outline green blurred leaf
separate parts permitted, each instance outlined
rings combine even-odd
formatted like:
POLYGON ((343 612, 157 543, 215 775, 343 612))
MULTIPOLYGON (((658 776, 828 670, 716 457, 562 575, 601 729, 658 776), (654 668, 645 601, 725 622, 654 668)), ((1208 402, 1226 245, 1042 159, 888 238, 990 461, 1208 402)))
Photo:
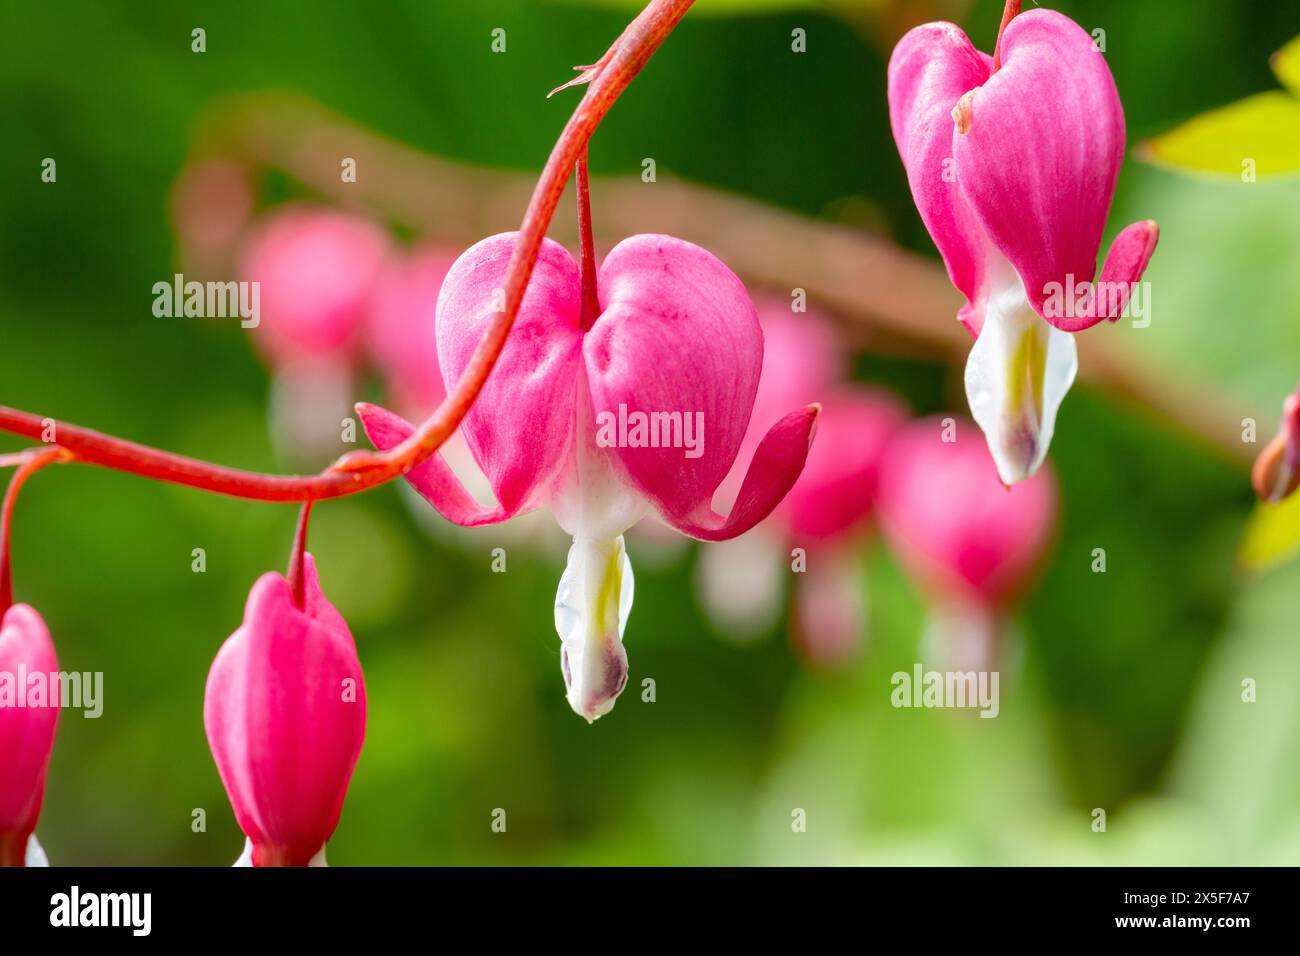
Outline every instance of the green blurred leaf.
POLYGON ((1271 91, 1252 96, 1231 105, 1197 116, 1168 132, 1142 144, 1138 152, 1142 158, 1186 171, 1228 175, 1242 175, 1248 170, 1261 177, 1300 172, 1300 101, 1289 92, 1271 91))
POLYGON ((1251 96, 1230 105, 1201 114, 1166 133, 1142 144, 1138 152, 1142 158, 1186 171, 1243 176, 1243 181, 1251 181, 1257 176, 1281 175, 1300 171, 1300 101, 1294 94, 1300 93, 1300 37, 1296 37, 1271 58, 1271 67, 1288 91, 1270 91, 1251 96))
POLYGON ((1220 647, 1205 669, 1179 762, 1174 766, 1170 781, 1173 794, 1190 798, 1212 815, 1214 825, 1223 832, 1238 861, 1294 865, 1300 816, 1296 810, 1300 789, 1300 774, 1295 756, 1300 745, 1300 698, 1293 690, 1300 677, 1300 644, 1296 640, 1297 595, 1300 591, 1300 565, 1291 565, 1263 576, 1246 587, 1220 647))
POLYGON ((1300 551, 1300 494, 1295 494, 1279 504, 1261 503, 1252 514, 1244 533, 1239 554, 1240 563, 1249 570, 1262 570, 1280 563, 1300 551))
POLYGON ((1198 388, 1206 403, 1223 402, 1260 421, 1275 421, 1280 397, 1294 389, 1300 358, 1300 340, 1295 331, 1300 321, 1300 302, 1294 283, 1295 264, 1300 261, 1300 233, 1294 225, 1300 215, 1300 181, 1279 179, 1256 183, 1171 176, 1156 170, 1137 168, 1127 177, 1126 190, 1110 219, 1116 225, 1142 218, 1154 218, 1161 226, 1161 241, 1144 278, 1149 284, 1150 324, 1144 328, 1126 321, 1087 334, 1104 334, 1146 367, 1152 377, 1198 388))

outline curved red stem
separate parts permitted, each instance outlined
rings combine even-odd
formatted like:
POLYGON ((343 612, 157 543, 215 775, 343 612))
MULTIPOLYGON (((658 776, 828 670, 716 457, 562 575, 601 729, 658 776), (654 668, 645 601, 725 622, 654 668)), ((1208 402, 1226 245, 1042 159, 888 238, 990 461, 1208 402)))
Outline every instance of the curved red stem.
POLYGON ((580 323, 582 330, 589 330, 600 314, 591 212, 590 193, 586 149, 576 165, 575 185, 576 189, 581 252, 580 271, 582 297, 580 323))
POLYGON ((66 460, 70 457, 65 450, 56 446, 29 453, 12 478, 0 506, 0 618, 12 606, 12 567, 10 542, 12 521, 17 497, 25 481, 33 474, 56 460, 66 460))
POLYGON ((297 525, 289 563, 287 579, 294 605, 300 610, 304 610, 305 602, 305 573, 304 569, 308 523, 313 502, 309 500, 302 504, 297 525))
POLYGON ((459 381, 435 412, 403 442, 385 452, 354 452, 345 456, 324 472, 314 476, 282 476, 233 469, 174 454, 0 405, 0 429, 40 441, 52 423, 57 441, 74 454, 79 461, 237 497, 269 501, 315 501, 358 493, 398 477, 428 458, 453 433, 476 398, 500 354, 518 312, 542 242, 569 177, 603 117, 689 9, 695 0, 651 0, 590 72, 590 84, 554 146, 527 207, 508 270, 505 288, 505 307, 485 333, 459 381))
POLYGON ((1006 1, 993 56, 991 72, 995 72, 1001 67, 1001 50, 1003 35, 1011 21, 1021 12, 1022 0, 1006 0, 1006 1))

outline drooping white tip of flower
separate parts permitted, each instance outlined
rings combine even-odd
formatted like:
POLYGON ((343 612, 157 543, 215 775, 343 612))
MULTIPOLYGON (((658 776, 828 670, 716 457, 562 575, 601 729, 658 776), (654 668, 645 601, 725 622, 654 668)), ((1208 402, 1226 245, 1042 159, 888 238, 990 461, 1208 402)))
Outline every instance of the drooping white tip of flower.
POLYGON ((753 640, 766 632, 781 614, 784 597, 785 574, 789 572, 782 543, 771 530, 761 524, 741 537, 704 545, 700 550, 695 572, 698 592, 706 612, 728 639, 740 642, 753 640))
MULTIPOLYGON (((245 846, 243 851, 232 867, 253 867, 252 859, 253 847, 250 839, 246 837, 245 846)), ((328 867, 324 846, 309 860, 308 867, 328 867)))
POLYGON ((29 836, 25 850, 25 867, 49 867, 49 862, 46 854, 34 833, 29 836))
POLYGON ((557 592, 555 606, 555 626, 561 641, 561 664, 566 686, 566 697, 572 709, 590 722, 609 712, 627 683, 628 669, 622 638, 633 601, 634 581, 622 535, 615 538, 599 539, 575 538, 557 592))
POLYGON ((1003 484, 1009 486, 1033 474, 1044 461, 1052 438, 1058 409, 1075 378, 1078 366, 1076 343, 1070 333, 1060 331, 1036 314, 1026 301, 1021 287, 990 303, 982 329, 970 353, 965 372, 965 386, 972 416, 983 430, 1003 484))

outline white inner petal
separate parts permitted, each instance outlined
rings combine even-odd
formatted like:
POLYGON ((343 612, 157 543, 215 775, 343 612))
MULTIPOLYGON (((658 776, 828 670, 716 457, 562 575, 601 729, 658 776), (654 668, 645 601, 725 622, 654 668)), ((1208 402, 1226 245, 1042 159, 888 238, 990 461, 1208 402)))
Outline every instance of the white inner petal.
POLYGON ((566 685, 566 696, 572 709, 590 722, 609 712, 627 682, 627 661, 622 639, 634 597, 633 571, 625 549, 623 535, 612 538, 575 538, 557 592, 555 604, 555 626, 561 641, 561 665, 566 685))
POLYGON ((983 327, 969 356, 965 372, 965 386, 972 416, 983 430, 1003 484, 1010 485, 1033 474, 1045 459, 1053 434, 1057 411, 1077 372, 1077 349, 1072 335, 1056 329, 1032 310, 1018 276, 988 301, 983 327))
POLYGON ((563 530, 574 538, 613 539, 631 527, 647 513, 649 503, 624 482, 613 459, 616 450, 598 446, 596 438, 595 419, 584 366, 580 372, 576 386, 574 443, 569 453, 572 457, 560 471, 550 490, 548 507, 563 530))
POLYGON ((48 868, 49 864, 47 856, 34 833, 29 836, 25 850, 25 868, 40 867, 48 868))

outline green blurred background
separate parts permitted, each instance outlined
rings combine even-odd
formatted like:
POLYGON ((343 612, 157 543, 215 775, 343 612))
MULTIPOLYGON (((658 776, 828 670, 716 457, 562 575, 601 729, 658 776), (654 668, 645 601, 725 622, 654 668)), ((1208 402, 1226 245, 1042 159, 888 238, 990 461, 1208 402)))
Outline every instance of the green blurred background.
MULTIPOLYGON (((1235 568, 1235 550, 1252 501, 1244 467, 1212 456, 1116 399, 1082 387, 1065 402, 1052 452, 1063 485, 1063 526, 1052 562, 1018 618, 1021 640, 997 720, 889 707, 889 675, 917 660, 924 605, 882 548, 863 555, 872 603, 872 638, 853 666, 828 674, 803 667, 778 629, 753 645, 728 644, 700 615, 691 585, 692 556, 637 564, 637 600, 627 637, 632 686, 612 715, 589 727, 565 705, 550 610, 562 558, 512 551, 507 575, 490 573, 493 528, 449 544, 423 532, 395 487, 318 507, 311 539, 326 590, 356 633, 371 699, 367 742, 329 856, 333 865, 517 863, 1300 863, 1300 571, 1295 564, 1249 578, 1235 568), (1090 573, 1092 548, 1107 548, 1108 573, 1090 573), (808 811, 807 833, 791 833, 793 807, 808 811), (656 703, 635 694, 644 676, 656 679, 656 703), (1241 702, 1244 677, 1258 681, 1258 703, 1241 702), (496 807, 508 811, 507 833, 489 828, 496 807), (1109 815, 1106 834, 1089 827, 1098 806, 1109 815)), ((172 275, 177 249, 166 211, 168 190, 190 154, 195 124, 216 97, 233 92, 291 88, 393 139, 449 158, 536 173, 579 94, 542 95, 608 46, 632 14, 631 3, 477 2, 110 4, 5 1, 0 84, 5 189, 0 197, 0 401, 221 463, 281 471, 266 425, 268 375, 237 323, 153 318, 151 285, 172 275), (44 156, 58 158, 58 184, 39 182, 44 156), (192 27, 206 28, 208 53, 190 53, 192 27), (488 49, 495 26, 508 28, 507 54, 488 49)), ((39 834, 54 864, 230 864, 243 846, 202 734, 202 688, 215 649, 237 624, 252 580, 286 560, 294 509, 230 500, 86 467, 49 469, 27 487, 15 532, 17 596, 45 615, 65 668, 105 672, 104 717, 62 716, 39 834), (194 547, 207 550, 207 573, 191 573, 194 547), (191 832, 192 809, 207 809, 207 832, 191 832)), ((609 116, 591 148, 593 173, 637 178, 648 154, 665 174, 746 194, 816 217, 856 210, 857 223, 931 255, 888 130, 884 78, 892 24, 942 4, 700 2, 609 116), (791 28, 808 30, 808 54, 789 54, 791 28)), ((1258 417, 1265 439, 1300 371, 1300 186, 1195 180, 1127 162, 1110 226, 1155 217, 1164 233, 1152 270, 1154 326, 1107 328, 1155 378, 1210 385, 1258 417)), ((1276 85, 1267 58, 1300 30, 1294 4, 1078 2, 1051 3, 1088 27, 1104 26, 1133 144, 1203 110, 1276 85)), ((961 407, 958 370, 862 355, 858 374, 899 388, 919 414, 961 407)), ((972 2, 959 18, 979 47, 991 49, 1002 3, 972 2)))

